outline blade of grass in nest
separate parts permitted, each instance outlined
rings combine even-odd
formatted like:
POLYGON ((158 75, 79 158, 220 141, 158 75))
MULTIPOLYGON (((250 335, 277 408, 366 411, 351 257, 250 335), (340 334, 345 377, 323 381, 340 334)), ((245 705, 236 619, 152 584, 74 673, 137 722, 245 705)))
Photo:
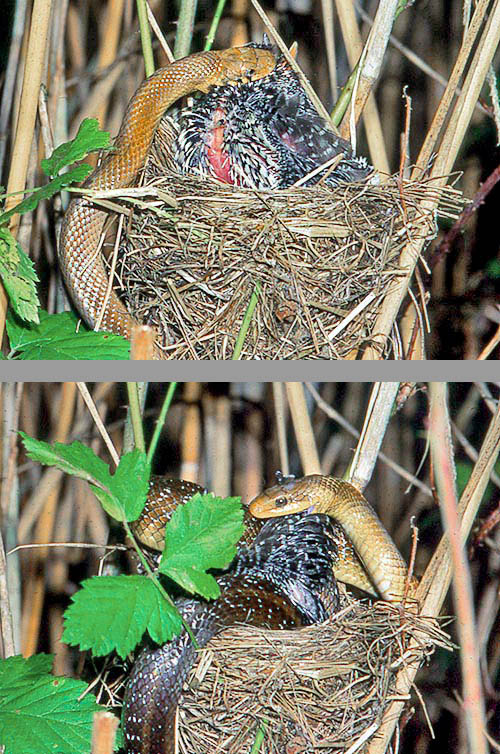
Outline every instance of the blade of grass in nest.
POLYGON ((238 360, 240 356, 245 338, 261 291, 261 286, 260 281, 257 281, 250 299, 236 342, 232 356, 232 360, 238 360))
POLYGON ((251 750, 251 754, 258 754, 259 751, 264 740, 269 721, 264 719, 260 724, 256 734, 254 745, 253 745, 251 750))

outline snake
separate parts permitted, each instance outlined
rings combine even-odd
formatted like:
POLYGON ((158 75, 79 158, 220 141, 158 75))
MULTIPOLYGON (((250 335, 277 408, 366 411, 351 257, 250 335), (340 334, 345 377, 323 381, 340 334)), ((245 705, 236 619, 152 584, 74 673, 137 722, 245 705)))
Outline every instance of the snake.
MULTIPOLYGON (((300 515, 264 523, 254 537, 254 532, 247 533, 245 539, 250 545, 240 545, 236 562, 228 573, 218 578, 221 596, 210 604, 186 598, 176 601, 176 606, 189 624, 200 648, 222 630, 238 622, 270 629, 291 629, 323 621, 337 610, 338 594, 332 568, 335 552, 335 544, 329 519, 323 516, 300 515)), ((176 714, 184 683, 196 657, 196 650, 187 632, 183 631, 180 636, 160 647, 145 646, 134 663, 126 686, 123 703, 122 724, 127 754, 175 754, 176 714)), ((195 484, 155 479, 148 500, 154 503, 151 493, 160 488, 164 503, 182 495, 183 502, 194 492, 203 490, 195 484)), ((145 529, 141 531, 142 521, 135 528, 135 536, 148 547, 157 537, 148 535, 157 529, 147 520, 145 529)), ((150 518, 151 508, 146 513, 146 518, 150 518)))
MULTIPOLYGON (((97 168, 83 184, 84 188, 102 191, 130 186, 136 181, 139 171, 144 165, 157 127, 163 114, 176 100, 197 90, 207 93, 212 86, 231 84, 242 84, 267 76, 274 68, 277 59, 270 50, 246 46, 217 51, 207 51, 196 53, 175 61, 158 70, 143 82, 130 100, 112 151, 106 154, 97 168)), ((59 264, 68 293, 76 309, 88 326, 121 335, 130 340, 133 326, 137 324, 111 287, 99 246, 107 213, 83 196, 72 200, 63 220, 58 251, 59 264)), ((161 349, 155 344, 154 358, 163 358, 161 349)))
MULTIPOLYGON (((359 490, 352 484, 342 479, 319 474, 314 474, 298 478, 285 478, 255 497, 249 505, 249 513, 260 519, 274 518, 304 511, 326 514, 341 526, 343 531, 352 544, 368 575, 383 599, 390 602, 401 602, 408 591, 413 596, 416 585, 416 579, 408 579, 408 570, 405 562, 395 544, 370 504, 359 490)), ((337 578, 342 579, 335 565, 337 578)))
MULTIPOLYGON (((218 579, 222 596, 208 605, 186 598, 175 603, 190 625, 200 647, 205 646, 216 633, 237 622, 275 629, 298 627, 320 621, 333 614, 337 605, 336 578, 396 603, 403 599, 408 574, 405 562, 372 507, 358 489, 345 480, 319 475, 310 475, 299 479, 283 478, 252 500, 244 513, 245 532, 242 538, 236 567, 218 579), (326 534, 324 520, 330 522, 330 528, 326 534), (278 527, 270 530, 270 523, 278 527)), ((122 716, 127 754, 175 754, 175 719, 183 685, 196 656, 196 649, 185 630, 179 637, 161 647, 146 646, 137 657, 126 685, 122 716)), ((177 506, 185 503, 196 493, 207 492, 196 483, 153 475, 145 506, 138 520, 130 524, 134 535, 142 545, 157 553, 164 549, 165 527, 177 506)))

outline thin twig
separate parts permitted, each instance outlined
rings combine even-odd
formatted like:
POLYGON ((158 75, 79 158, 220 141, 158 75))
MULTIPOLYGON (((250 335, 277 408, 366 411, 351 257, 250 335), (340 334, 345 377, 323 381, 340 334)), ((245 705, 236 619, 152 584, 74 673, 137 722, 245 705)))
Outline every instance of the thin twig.
MULTIPOLYGON (((461 538, 464 543, 472 526, 489 480, 489 475, 497 460, 500 449, 500 407, 498 407, 490 423, 480 451, 479 456, 465 489, 460 499, 459 510, 461 517, 461 538)), ((450 555, 448 538, 443 536, 420 582, 417 593, 422 615, 437 616, 445 599, 451 579, 450 555)), ((368 747, 367 754, 385 754, 404 706, 405 701, 394 701, 385 711, 377 737, 368 747)), ((395 690, 403 698, 408 694, 420 665, 418 661, 401 670, 396 677, 395 690)))
POLYGON ((445 383, 430 383, 431 410, 430 417, 430 441, 435 475, 440 501, 441 514, 450 545, 450 554, 453 571, 453 586, 455 608, 457 613, 457 630, 459 638, 464 698, 464 715, 470 751, 476 754, 488 754, 488 748, 484 733, 486 722, 474 609, 471 577, 466 558, 464 544, 460 532, 460 522, 455 487, 455 468, 447 403, 445 383))
POLYGON ((114 462, 118 467, 119 461, 119 456, 99 414, 96 406, 85 383, 83 382, 76 382, 78 389, 88 409, 105 444, 109 451, 114 462))

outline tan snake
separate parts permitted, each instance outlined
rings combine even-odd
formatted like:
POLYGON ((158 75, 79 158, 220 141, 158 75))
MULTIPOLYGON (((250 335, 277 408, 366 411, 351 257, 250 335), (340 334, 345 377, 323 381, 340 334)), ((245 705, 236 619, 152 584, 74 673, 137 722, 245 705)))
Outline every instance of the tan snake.
MULTIPOLYGON (((83 185, 88 189, 108 190, 132 185, 145 161, 157 126, 164 113, 177 99, 196 90, 207 92, 211 86, 246 82, 264 77, 275 68, 276 59, 270 51, 247 46, 219 51, 201 52, 176 61, 157 71, 140 86, 130 101, 112 151, 106 155, 99 166, 83 185)), ((59 261, 66 286, 73 303, 88 326, 118 334, 130 339, 132 328, 136 323, 112 289, 107 299, 109 280, 99 248, 99 242, 107 213, 99 209, 84 196, 71 202, 64 218, 59 245, 59 261)), ((162 358, 162 350, 156 347, 155 358, 162 358)))
MULTIPOLYGON (((400 602, 405 594, 408 576, 407 566, 391 538, 371 506, 359 490, 344 480, 322 475, 311 475, 301 478, 284 481, 266 490, 253 500, 249 508, 250 513, 259 518, 271 518, 304 511, 327 514, 340 524, 381 596, 387 601, 400 602)), ((356 561, 351 561, 350 556, 340 560, 335 566, 335 573, 338 579, 351 584, 358 580, 359 567, 356 561)), ((409 589, 412 596, 416 582, 410 580, 409 589)), ((366 589, 361 583, 356 585, 366 589)))

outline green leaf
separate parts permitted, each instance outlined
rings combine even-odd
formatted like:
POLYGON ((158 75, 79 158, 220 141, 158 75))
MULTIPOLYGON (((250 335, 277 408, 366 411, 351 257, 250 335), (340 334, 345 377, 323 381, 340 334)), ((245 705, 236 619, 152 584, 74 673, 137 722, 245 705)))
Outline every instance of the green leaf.
POLYGON ((149 489, 149 482, 150 470, 145 453, 135 449, 120 458, 119 464, 114 474, 106 480, 106 486, 111 490, 110 494, 105 489, 92 487, 94 492, 107 512, 117 520, 135 521, 142 511, 149 489))
POLYGON ((485 270, 488 276, 493 279, 500 279, 500 259, 494 259, 487 263, 485 270))
POLYGON ((15 656, 0 661, 0 745, 5 745, 7 754, 88 754, 91 746, 92 715, 101 708, 90 693, 79 699, 88 686, 83 682, 69 678, 51 676, 52 657, 44 655, 36 655, 26 659, 20 656, 15 656))
POLYGON ((84 163, 63 174, 52 179, 48 184, 37 189, 31 194, 7 212, 0 215, 0 225, 5 224, 13 214, 22 214, 35 209, 42 200, 50 198, 64 188, 72 184, 82 182, 92 171, 92 167, 84 163))
POLYGON ((114 475, 110 474, 108 465, 88 447, 77 441, 69 445, 58 443, 50 444, 30 437, 21 430, 20 434, 27 453, 31 459, 48 466, 55 466, 64 472, 90 482, 94 492, 99 498, 107 512, 118 521, 133 521, 141 514, 149 488, 149 470, 145 453, 135 449, 122 457, 114 475))
POLYGON ((41 165, 43 171, 49 177, 57 175, 62 168, 84 158, 90 153, 109 147, 110 143, 110 136, 109 132, 101 131, 97 119, 87 118, 81 123, 77 134, 73 140, 64 143, 57 147, 49 158, 42 160, 41 165))
POLYGON ((23 320, 30 322, 39 323, 39 318, 38 314, 39 304, 35 283, 39 281, 32 262, 7 228, 0 227, 0 275, 9 298, 10 303, 16 314, 23 320))
POLYGON ((161 644, 180 633, 182 622, 177 612, 162 596, 150 578, 141 575, 95 576, 82 582, 82 589, 72 597, 73 603, 66 611, 64 617, 65 626, 62 639, 69 644, 78 646, 82 649, 91 649, 93 654, 97 656, 104 655, 114 650, 124 659, 139 642, 146 630, 154 641, 161 644))
POLYGON ((130 344, 125 338, 111 333, 90 331, 82 325, 79 332, 76 331, 79 320, 72 312, 65 312, 58 314, 49 314, 43 310, 39 310, 40 324, 25 326, 14 314, 9 312, 7 318, 7 330, 10 342, 11 354, 18 353, 17 358, 25 360, 128 360, 130 355, 130 344))
POLYGON ((176 509, 166 527, 165 548, 160 565, 159 570, 170 577, 189 592, 199 594, 206 598, 215 598, 219 596, 220 591, 216 581, 206 570, 216 568, 226 568, 236 555, 236 544, 244 532, 243 511, 239 498, 218 498, 210 494, 204 495, 197 493, 190 501, 176 509))

